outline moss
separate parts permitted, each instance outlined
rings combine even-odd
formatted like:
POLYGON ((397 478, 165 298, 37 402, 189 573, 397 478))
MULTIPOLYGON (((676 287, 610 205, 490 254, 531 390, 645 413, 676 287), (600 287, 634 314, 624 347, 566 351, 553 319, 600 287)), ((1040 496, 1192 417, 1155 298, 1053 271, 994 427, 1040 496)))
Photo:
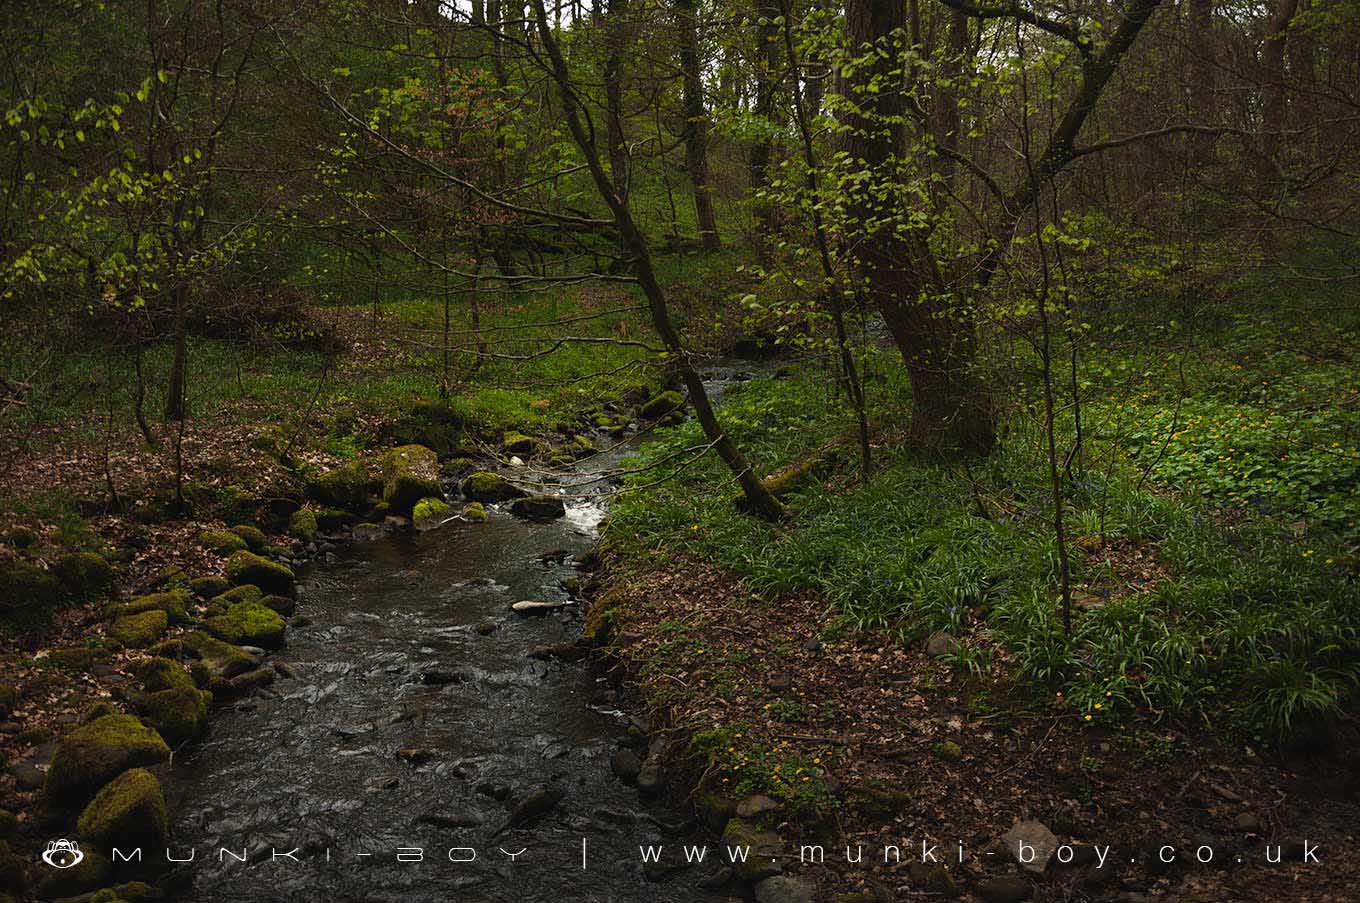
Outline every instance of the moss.
POLYGON ((444 403, 436 401, 417 401, 411 408, 385 431, 386 437, 400 445, 417 444, 429 448, 442 457, 451 454, 460 443, 463 420, 460 414, 444 403))
POLYGON ((777 873, 781 870, 768 853, 778 850, 779 846, 778 838, 774 835, 760 831, 757 826, 743 819, 734 817, 728 821, 722 833, 722 841, 726 846, 747 848, 752 852, 746 861, 732 863, 735 876, 746 882, 754 882, 777 873))
POLYGON ((534 438, 518 432, 510 431, 503 435, 502 447, 506 453, 518 455, 530 456, 538 453, 541 447, 540 442, 534 438))
POLYGON ((208 686, 215 680, 225 680, 249 670, 255 665, 252 657, 234 645, 227 643, 200 631, 190 631, 177 640, 180 650, 197 659, 192 670, 196 684, 201 687, 208 686))
POLYGON ((312 542, 316 540, 318 533, 318 524, 316 515, 313 511, 303 508, 293 513, 289 520, 289 535, 304 542, 312 542))
POLYGON ((160 785, 154 775, 142 768, 132 768, 106 785, 84 809, 77 820, 77 830, 81 838, 105 846, 116 844, 134 847, 142 845, 157 847, 164 845, 168 830, 166 805, 160 785))
POLYGON ((42 661, 45 666, 73 673, 86 673, 95 665, 105 661, 109 658, 109 654, 106 650, 88 647, 64 647, 50 650, 42 661))
POLYGON ((168 627, 169 621, 165 612, 160 610, 150 610, 139 613, 127 615, 118 618, 110 624, 107 631, 110 638, 129 648, 143 648, 150 645, 163 636, 168 627))
POLYGON ((59 804, 84 803, 99 788, 128 768, 156 764, 169 757, 169 749, 160 735, 131 715, 109 715, 75 729, 58 743, 46 779, 45 794, 48 799, 59 804))
POLYGON ((423 522, 432 522, 440 520, 447 516, 450 506, 441 499, 433 497, 421 499, 414 507, 412 513, 412 519, 418 526, 423 522))
POLYGON ((55 602, 60 592, 56 577, 31 562, 15 559, 8 561, 0 561, 0 618, 22 618, 55 602))
POLYGON ((187 605, 191 598, 188 589, 177 588, 166 592, 150 594, 138 597, 126 603, 113 606, 108 613, 114 617, 124 617, 154 611, 164 612, 170 623, 178 623, 187 617, 187 605))
POLYGON ((201 599, 210 599, 228 590, 231 586, 224 576, 210 575, 192 579, 189 584, 189 588, 193 595, 201 599))
POLYGON ((251 601, 260 602, 264 596, 263 591, 257 586, 253 584, 245 584, 230 589, 214 597, 210 600, 212 604, 222 607, 223 609, 239 602, 251 601))
POLYGON ((116 576, 110 563, 101 556, 92 552, 77 552, 64 555, 57 559, 53 566, 53 572, 63 592, 74 598, 86 600, 102 597, 112 591, 116 583, 116 576))
POLYGON ((426 497, 442 497, 443 493, 439 478, 438 460, 436 454, 428 448, 418 445, 406 445, 388 451, 383 457, 383 500, 387 502, 395 513, 407 515, 419 501, 426 497))
POLYGON ((258 646, 267 649, 276 649, 283 646, 286 624, 278 613, 258 601, 237 602, 228 608, 225 614, 209 618, 203 624, 209 633, 225 642, 258 646))
POLYGON ((193 687, 193 681, 185 669, 178 663, 170 659, 158 656, 151 656, 131 663, 127 668, 138 680, 146 692, 151 693, 182 687, 193 687))
POLYGON ((290 597, 274 595, 270 595, 264 597, 260 600, 261 604, 282 616, 286 618, 292 616, 296 610, 296 601, 290 597))
POLYGON ((592 646, 601 647, 608 645, 615 634, 617 623, 617 614, 606 604, 606 598, 602 597, 590 608, 582 628, 582 639, 592 646))
POLYGON ((329 509, 315 513, 318 529, 323 532, 332 533, 353 525, 359 520, 355 514, 339 509, 329 509))
POLYGON ((659 420, 683 408, 685 401, 684 397, 678 391, 668 390, 662 392, 641 406, 639 410, 640 417, 650 421, 659 420))
POLYGON ((41 899, 59 899, 97 890, 107 884, 112 872, 112 865, 110 860, 92 848, 83 849, 84 856, 79 864, 65 869, 43 869, 34 889, 36 896, 41 899))
POLYGON ((230 556, 226 563, 226 571, 228 579, 234 586, 253 584, 265 592, 292 595, 295 577, 290 568, 249 552, 241 551, 230 556))
POLYGON ((488 515, 484 505, 480 502, 474 501, 465 505, 462 511, 462 517, 467 521, 475 523, 482 523, 488 521, 488 515))
POLYGON ((212 701, 212 694, 192 687, 177 687, 152 693, 146 700, 146 717, 168 743, 176 745, 198 738, 207 726, 208 709, 212 701))
POLYGON ((526 493, 513 485, 501 475, 487 471, 477 471, 465 478, 460 486, 461 493, 469 500, 486 503, 493 503, 523 497, 526 493))
POLYGON ((517 516, 537 520, 551 520, 565 516, 565 504, 560 497, 549 495, 531 495, 514 501, 511 507, 511 512, 517 516))
POLYGON ((79 724, 87 724, 106 716, 120 713, 118 709, 108 702, 101 700, 88 707, 79 720, 79 724))
POLYGON ((304 489, 304 497, 318 503, 353 512, 362 511, 367 505, 371 479, 361 462, 355 461, 336 468, 309 482, 304 489))
POLYGON ((198 537, 199 545, 211 551, 224 555, 228 555, 234 552, 248 549, 248 545, 244 539, 236 533, 228 530, 213 530, 201 532, 198 537))
POLYGON ((249 550, 257 553, 264 549, 267 543, 267 538, 263 531, 257 527, 249 524, 239 524, 229 528, 246 543, 249 550))

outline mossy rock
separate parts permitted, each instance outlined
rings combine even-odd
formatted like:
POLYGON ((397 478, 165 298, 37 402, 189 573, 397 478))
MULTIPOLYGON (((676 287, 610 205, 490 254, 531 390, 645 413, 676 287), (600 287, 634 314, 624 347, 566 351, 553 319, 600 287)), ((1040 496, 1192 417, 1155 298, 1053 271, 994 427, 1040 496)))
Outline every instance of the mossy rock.
POLYGON ((519 517, 536 520, 551 520, 565 516, 565 506, 563 501, 560 497, 551 495, 531 495, 515 500, 511 506, 511 513, 519 517))
POLYGON ((109 859, 91 847, 82 850, 84 855, 79 864, 63 869, 43 868, 33 890, 37 898, 48 900, 63 899, 98 890, 108 884, 113 868, 109 859))
POLYGON ((168 758, 170 750, 158 733, 131 715, 109 715, 75 729, 58 743, 47 775, 44 793, 49 800, 60 805, 80 804, 89 800, 99 788, 129 768, 156 764, 168 758))
POLYGON ((440 498, 429 497, 420 500, 414 507, 412 513, 412 521, 417 528, 436 526, 448 517, 450 506, 440 498))
POLYGON ((75 552, 61 556, 54 564, 52 570, 63 592, 70 597, 87 600, 104 597, 116 586, 116 575, 110 563, 101 556, 92 552, 75 552))
POLYGON ((128 670, 139 680, 145 692, 154 693, 184 687, 192 688, 194 684, 188 672, 177 662, 161 656, 151 656, 129 663, 128 670))
POLYGON ((266 547, 268 540, 264 532, 256 526, 249 524, 238 524, 229 529, 246 543, 248 549, 253 552, 259 553, 266 547))
POLYGON ((461 514, 464 520, 474 523, 485 523, 488 519, 488 514, 482 502, 473 501, 465 505, 461 514))
POLYGON ((267 649, 277 649, 283 647, 286 624, 279 614, 257 601, 243 601, 230 606, 225 614, 209 618, 204 621, 204 628, 213 636, 228 643, 258 646, 267 649))
POLYGON ((253 584, 244 584, 227 590, 213 597, 210 602, 224 609, 236 603, 250 601, 261 602, 265 594, 259 587, 253 584))
POLYGON ((11 528, 3 534, 4 542, 16 549, 29 549, 37 545, 39 538, 38 532, 28 526, 20 525, 11 528))
POLYGON ((164 592, 154 593, 138 597, 128 602, 113 606, 109 611, 110 616, 119 618, 154 611, 164 612, 170 623, 179 623, 187 617, 187 607, 191 597, 189 590, 180 588, 164 592))
POLYGON ((502 448, 506 453, 515 455, 530 456, 537 454, 541 448, 541 443, 537 439, 515 431, 510 431, 503 434, 502 448))
POLYGON ((360 521, 358 515, 339 509, 328 509, 316 513, 315 517, 319 531, 327 533, 334 533, 349 527, 360 521))
POLYGON ((163 590, 188 589, 190 578, 183 568, 176 565, 169 565, 162 569, 155 578, 154 585, 163 590))
POLYGON ((319 504, 353 512, 362 512, 368 503, 369 488, 373 480, 361 462, 354 461, 331 470, 309 482, 304 489, 304 497, 319 504))
POLYGON ((159 782, 153 774, 142 768, 133 768, 120 775, 102 789, 84 809, 77 820, 77 831, 82 840, 92 841, 102 847, 117 845, 129 847, 145 846, 157 848, 164 845, 169 830, 165 800, 159 782))
POLYGON ((437 401, 418 401, 399 419, 384 430, 385 437, 399 445, 418 445, 429 448, 441 457, 447 457, 459 447, 464 420, 462 416, 447 404, 437 401))
POLYGON ((0 561, 0 618, 11 618, 22 617, 40 609, 50 607, 60 596, 60 587, 55 576, 37 565, 27 561, 15 559, 8 561, 0 561))
POLYGON ((120 710, 107 701, 101 700, 89 706, 81 716, 78 723, 82 725, 87 724, 106 716, 120 714, 120 710))
POLYGON ((160 610, 151 610, 133 614, 125 615, 114 620, 109 626, 107 632, 110 638, 129 648, 143 648, 150 645, 162 637, 168 628, 169 622, 167 614, 160 610))
POLYGON ((247 550, 249 546, 245 539, 235 532, 228 530, 211 530, 200 532, 198 539, 200 546, 221 555, 229 555, 237 551, 247 550))
POLYGON ((312 542, 316 540, 319 530, 316 514, 311 510, 303 508, 293 513, 289 520, 289 535, 303 542, 312 542))
POLYGON ((485 503, 494 503, 524 497, 527 493, 510 483, 505 477, 490 471, 479 471, 471 474, 463 480, 460 489, 463 495, 469 500, 485 503))
POLYGON ((226 562, 227 579, 235 586, 254 585, 267 593, 290 595, 294 592, 295 576, 290 568, 250 552, 235 552, 226 562))
POLYGON ((673 390, 668 390, 660 393, 644 404, 639 409, 639 416, 649 421, 656 421, 682 409, 685 403, 684 396, 673 390))
POLYGON ((615 634, 617 625, 617 614, 605 604, 603 597, 591 606, 585 619, 582 630, 582 639, 591 646, 600 647, 608 645, 612 640, 615 634))
POLYGON ((0 718, 8 718, 13 712, 17 706, 19 696, 17 688, 13 685, 7 684, 0 684, 0 718))
POLYGON ((88 647, 63 647, 50 650, 41 662, 46 666, 73 673, 87 673, 97 664, 107 661, 110 657, 110 653, 103 649, 88 647))
POLYGON ((213 680, 226 680, 254 668, 254 658, 236 646, 218 639, 200 631, 190 631, 177 640, 181 650, 197 660, 192 671, 196 685, 202 687, 210 685, 213 680))
POLYGON ((575 459, 581 459, 596 454, 599 450, 597 446, 587 437, 578 435, 574 437, 565 450, 575 459))
POLYGON ((740 818, 730 818, 722 833, 722 842, 729 847, 747 847, 751 852, 746 861, 732 863, 734 875, 740 880, 751 883, 759 881, 779 873, 781 868, 775 861, 783 847, 777 835, 762 831, 752 823, 740 818))
POLYGON ((195 597, 206 600, 222 594, 230 589, 230 584, 225 577, 214 575, 210 575, 191 579, 189 589, 195 597))
POLYGON ((209 707, 213 699, 212 694, 193 687, 177 687, 151 693, 146 700, 146 718, 169 744, 178 745, 198 738, 206 728, 209 707))
POLYGON ((296 612, 296 600, 290 597, 275 595, 263 596, 260 601, 264 606, 284 617, 290 617, 296 612))
POLYGON ((438 458, 432 450, 420 445, 404 445, 390 450, 383 456, 383 500, 389 504, 394 513, 408 515, 420 500, 427 497, 443 498, 443 493, 439 478, 438 458))

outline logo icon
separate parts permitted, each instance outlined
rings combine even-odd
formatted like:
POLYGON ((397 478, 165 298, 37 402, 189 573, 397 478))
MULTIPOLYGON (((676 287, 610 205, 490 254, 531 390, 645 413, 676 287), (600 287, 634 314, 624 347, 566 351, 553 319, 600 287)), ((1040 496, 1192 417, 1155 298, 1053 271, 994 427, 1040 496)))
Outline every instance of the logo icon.
POLYGON ((42 855, 43 861, 54 868, 65 869, 73 867, 81 862, 84 856, 75 842, 64 839, 49 842, 45 851, 42 855))

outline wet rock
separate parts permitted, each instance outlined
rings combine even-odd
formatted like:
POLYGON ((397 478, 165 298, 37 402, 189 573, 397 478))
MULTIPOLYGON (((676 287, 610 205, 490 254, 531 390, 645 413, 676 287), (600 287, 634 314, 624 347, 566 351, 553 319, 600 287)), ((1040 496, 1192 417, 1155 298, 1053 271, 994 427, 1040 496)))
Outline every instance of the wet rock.
POLYGON ((1046 869, 1059 844, 1058 838, 1042 823, 1035 820, 1017 821, 1002 838, 1007 853, 1025 870, 1035 874, 1042 874, 1046 869))
POLYGON ((511 500, 523 497, 526 493, 509 482, 504 476, 488 471, 477 471, 465 478, 459 488, 467 500, 485 503, 492 503, 511 500))
POLYGON ((566 644, 542 645, 534 647, 528 651, 527 657, 539 660, 558 660, 566 662, 576 662, 585 658, 589 653, 589 649, 585 646, 572 643, 566 644))
POLYGON ((510 610, 522 616, 540 616, 567 608, 569 603, 557 600, 525 600, 513 603, 510 610))
POLYGON ((493 622, 484 621, 477 624, 474 629, 477 634, 483 636, 488 636, 499 630, 499 625, 493 622))
POLYGON ((546 784, 537 787, 516 803, 505 823, 491 835, 494 837, 514 828, 524 827, 536 821, 556 808, 566 796, 565 791, 561 786, 554 784, 546 784))
POLYGON ((273 668, 278 676, 283 679, 290 680, 298 679, 300 676, 296 669, 290 664, 286 662, 277 660, 271 663, 273 668))
POLYGON ((432 749, 421 747, 413 747, 398 750, 396 755, 400 759, 412 765, 418 766, 432 761, 436 756, 436 752, 432 749))
POLYGON ((100 790, 79 816, 77 827, 80 838, 92 840, 103 846, 111 846, 115 843, 131 846, 147 845, 151 847, 163 847, 167 834, 167 810, 161 787, 154 775, 142 768, 135 768, 125 772, 100 790))
POLYGON ((195 682, 200 688, 207 688, 215 682, 225 681, 250 670, 255 664, 253 658, 238 647, 198 631, 191 631, 172 641, 159 645, 156 650, 169 654, 186 654, 197 659, 190 668, 195 682))
POLYGON ((639 793, 646 795, 655 795, 660 793, 664 788, 662 776, 662 767, 661 756, 655 753, 649 753, 640 770, 635 782, 639 793))
MULTIPOLYGON (((276 677, 275 671, 269 667, 261 667, 241 673, 227 681, 221 690, 229 696, 245 696, 273 683, 276 677)), ((214 692, 218 692, 218 687, 213 687, 214 692)))
POLYGON ((131 715, 109 715, 77 728, 58 744, 46 779, 45 795, 55 803, 68 805, 88 800, 97 789, 128 768, 156 764, 169 757, 169 749, 160 735, 131 715))
POLYGON ((1016 876, 1002 876, 987 879, 979 883, 975 888, 978 895, 987 903, 1019 903, 1029 898, 1031 891, 1030 885, 1022 879, 1016 876))
POLYGON ((226 565, 227 578, 234 586, 251 585, 257 586, 265 593, 284 595, 294 595, 295 575, 290 568, 253 553, 241 551, 235 553, 228 558, 226 565))
POLYGON ((786 876, 773 876, 759 882, 755 887, 755 903, 814 903, 815 895, 815 887, 808 881, 786 876))
POLYGON ((426 685, 441 686, 466 682, 470 679, 467 674, 439 669, 427 669, 421 673, 421 682, 426 685))
POLYGON ((627 749, 622 749, 615 752, 611 757, 611 770, 616 777, 626 784, 632 785, 636 783, 643 766, 642 760, 634 751, 627 749))
POLYGON ((296 610, 296 601, 290 597, 277 595, 269 595, 263 597, 260 601, 264 606, 272 610, 283 617, 288 617, 293 615, 296 610))
POLYGON ((387 532, 385 527, 381 524, 369 523, 361 523, 354 526, 352 530, 352 537, 355 541, 362 542, 374 541, 383 537, 387 532))
POLYGON ((508 799, 512 789, 506 784, 502 782, 490 781, 484 781, 477 784, 475 788, 478 793, 503 803, 507 799, 508 799))
POLYGON ((511 506, 511 513, 519 517, 536 520, 551 520, 565 516, 565 505, 560 497, 548 495, 534 495, 516 499, 511 506))
POLYGON ((435 812, 427 812, 416 819, 416 824, 428 825, 443 829, 462 829, 480 827, 481 819, 471 814, 450 814, 435 812))

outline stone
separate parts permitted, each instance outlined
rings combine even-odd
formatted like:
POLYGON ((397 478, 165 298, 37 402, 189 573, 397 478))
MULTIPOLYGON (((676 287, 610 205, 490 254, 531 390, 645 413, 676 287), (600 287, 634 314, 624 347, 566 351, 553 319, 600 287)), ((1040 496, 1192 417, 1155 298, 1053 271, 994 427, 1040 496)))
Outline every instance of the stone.
POLYGON ((951 741, 944 741, 934 745, 933 750, 936 757, 944 761, 953 762, 960 762, 963 756, 963 751, 961 747, 958 743, 951 741))
POLYGON ((200 737, 207 726, 208 711, 213 698, 211 693, 191 687, 178 687, 151 693, 147 698, 145 708, 147 719, 168 743, 176 746, 200 737))
POLYGON ((532 456, 540 450, 540 444, 537 439, 518 432, 511 431, 503 434, 502 450, 510 454, 532 456))
POLYGON ((119 776, 100 790, 78 817, 77 829, 82 840, 91 840, 104 847, 119 846, 132 847, 144 845, 155 848, 164 846, 168 831, 166 805, 160 784, 154 775, 142 768, 133 768, 119 776))
POLYGON ((210 599, 230 590, 230 584, 224 576, 210 575, 192 579, 189 583, 189 591, 199 599, 210 599))
POLYGON ((0 562, 0 618, 21 616, 52 605, 59 597, 60 587, 55 576, 37 565, 19 558, 0 562))
POLYGON ((779 802, 765 795, 753 795, 742 800, 738 803, 735 812, 737 817, 748 819, 756 818, 764 814, 780 810, 782 806, 779 802))
POLYGON ((42 870, 34 888, 35 894, 40 899, 50 900, 66 898, 100 889, 107 884, 112 872, 112 865, 109 859, 91 847, 82 849, 83 857, 78 864, 62 869, 46 868, 42 870))
POLYGON ((560 497, 548 495, 532 495, 515 500, 511 506, 511 513, 517 516, 529 519, 542 520, 551 520, 565 516, 565 505, 560 497))
POLYGON ((263 531, 251 524, 237 524, 229 529, 245 541, 249 550, 258 553, 263 552, 266 547, 268 540, 263 531))
POLYGON ((204 621, 204 629, 213 636, 227 643, 255 645, 268 649, 278 649, 284 645, 286 623, 278 613, 260 602, 244 601, 230 606, 225 614, 209 618, 204 621))
POLYGON ((137 597, 128 602, 112 606, 108 611, 111 616, 116 617, 138 614, 150 611, 160 611, 165 613, 170 624, 179 623, 187 617, 187 607, 190 600, 189 590, 180 588, 162 592, 154 593, 137 597))
POLYGON ((522 616, 539 616, 567 608, 568 602, 555 600, 524 600, 513 603, 511 607, 512 611, 522 616))
POLYGON ((464 506, 461 515, 464 520, 473 523, 485 523, 488 519, 488 514, 482 502, 470 502, 464 506))
POLYGON ((105 596, 115 588, 116 576, 110 563, 101 556, 92 552, 73 552, 58 557, 52 566, 52 570, 63 592, 69 597, 87 600, 105 596))
POLYGON ((117 618, 108 628, 107 633, 110 638, 129 648, 143 648, 150 645, 162 637, 168 628, 169 621, 166 612, 158 610, 151 610, 139 613, 127 615, 117 618))
POLYGON ((504 476, 488 471, 477 471, 466 477, 460 485, 460 490, 466 499, 472 501, 486 503, 500 502, 519 498, 525 496, 525 492, 512 484, 504 476))
POLYGON ((46 778, 45 795, 50 801, 65 805, 85 802, 102 786, 128 768, 157 764, 169 757, 169 749, 160 735, 131 715, 109 715, 77 728, 58 743, 46 778))
POLYGON ((352 530, 352 537, 355 541, 362 542, 374 541, 383 537, 387 532, 385 527, 381 524, 369 523, 361 523, 355 525, 352 530))
POLYGON ((17 706, 19 696, 17 688, 13 685, 9 684, 0 684, 0 718, 8 718, 14 711, 17 706))
POLYGON ((1261 833, 1263 829, 1263 824, 1260 818, 1252 813, 1246 812, 1242 812, 1236 818, 1234 824, 1237 830, 1247 833, 1261 833))
POLYGON ((948 634, 944 633, 935 633, 927 641, 925 648, 926 654, 933 658, 939 658, 948 654, 951 648, 952 640, 948 634))
POLYGON ((286 566, 249 552, 242 551, 235 553, 228 558, 226 564, 227 579, 235 586, 254 585, 266 593, 285 595, 292 595, 294 591, 295 576, 292 570, 286 566))
POLYGON ((263 603, 264 593, 259 587, 253 584, 245 584, 230 589, 211 599, 211 607, 219 611, 224 611, 232 605, 242 602, 252 602, 263 603))
POLYGON ((417 502, 412 511, 412 521, 417 530, 429 529, 438 526, 449 518, 450 507, 442 498, 428 497, 417 502))
POLYGON ((678 391, 668 390, 660 393, 642 405, 639 409, 639 415, 644 419, 650 421, 659 420, 683 408, 685 401, 684 397, 678 391))
POLYGON ((209 550, 222 555, 229 555, 237 551, 249 550, 248 544, 240 535, 229 530, 211 530, 201 532, 198 537, 199 545, 209 550))
POLYGON ((316 515, 311 509, 301 508, 289 517, 289 535, 303 542, 313 542, 317 539, 319 532, 319 527, 316 515))
POLYGON ((987 903, 1019 903, 1029 898, 1031 891, 1030 885, 1025 881, 1017 876, 1002 876, 987 879, 979 883, 975 889, 978 895, 987 903))
POLYGON ((623 749, 615 752, 611 757, 610 763, 613 774, 624 783, 630 785, 635 784, 643 766, 641 758, 633 750, 623 749))
POLYGON ((722 838, 723 844, 728 847, 746 847, 749 851, 745 860, 731 863, 737 879, 750 883, 757 882, 779 874, 782 870, 779 861, 783 852, 782 844, 777 835, 759 830, 751 822, 738 818, 731 818, 723 829, 722 838))
POLYGON ((942 864, 933 864, 921 862, 915 862, 908 868, 913 888, 934 895, 946 898, 958 897, 959 891, 956 882, 946 866, 942 864))
POLYGON ((565 790, 557 784, 545 784, 537 787, 520 799, 512 809, 505 823, 493 833, 493 837, 511 828, 523 827, 536 821, 556 808, 565 797, 565 790))
POLYGON ((359 522, 358 516, 350 512, 338 509, 328 509, 316 513, 318 529, 324 533, 335 533, 350 527, 359 522))
POLYGON ((1006 851, 1024 870, 1036 874, 1041 874, 1045 871, 1059 844, 1058 838, 1042 823, 1036 820, 1025 820, 1016 822, 1002 838, 1006 851))
POLYGON ((197 660, 191 668, 196 685, 209 688, 214 681, 226 681, 252 669, 255 663, 251 657, 236 646, 199 631, 191 631, 178 638, 174 643, 178 648, 197 660))
POLYGON ((815 903, 815 886, 808 881, 783 875, 778 875, 761 880, 755 887, 755 903, 815 903))
POLYGON ((389 504, 392 512, 401 515, 408 515, 421 499, 429 497, 442 498, 443 493, 439 478, 438 456, 430 449, 420 445, 405 445, 390 450, 383 456, 383 500, 389 504))
POLYGON ((126 667, 138 680, 146 692, 153 693, 180 687, 194 687, 193 680, 186 670, 176 662, 165 657, 153 656, 132 662, 126 667))
POLYGON ((260 603, 283 617, 290 617, 295 613, 297 604, 295 599, 287 596, 271 595, 261 598, 260 603))

